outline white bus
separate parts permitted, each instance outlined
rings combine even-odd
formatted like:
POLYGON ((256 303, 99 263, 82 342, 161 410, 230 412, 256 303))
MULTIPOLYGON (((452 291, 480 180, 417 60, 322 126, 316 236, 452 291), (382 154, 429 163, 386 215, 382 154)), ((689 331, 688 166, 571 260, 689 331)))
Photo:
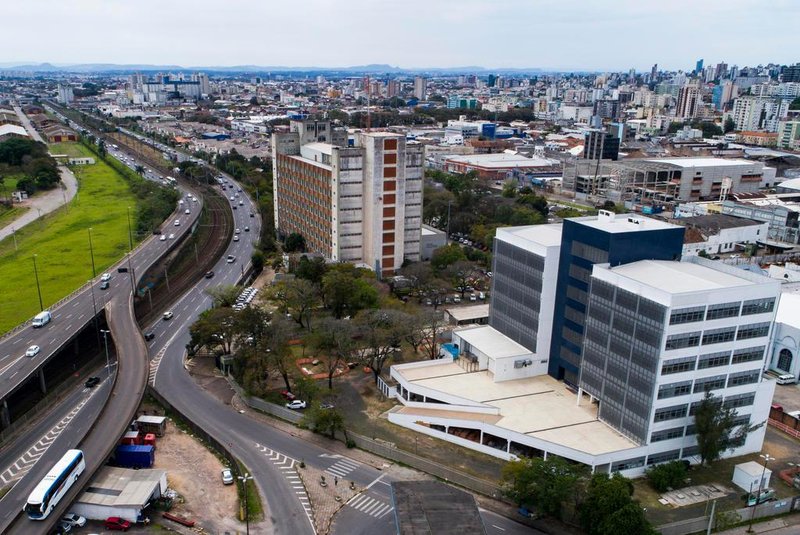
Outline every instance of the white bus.
POLYGON ((48 516, 86 468, 82 450, 68 450, 34 489, 29 496, 23 510, 31 520, 43 520, 48 516))

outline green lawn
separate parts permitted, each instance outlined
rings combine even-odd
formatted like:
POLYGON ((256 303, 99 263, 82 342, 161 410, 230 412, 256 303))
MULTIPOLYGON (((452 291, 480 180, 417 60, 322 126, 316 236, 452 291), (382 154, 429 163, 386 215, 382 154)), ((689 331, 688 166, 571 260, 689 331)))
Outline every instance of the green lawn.
MULTIPOLYGON (((94 166, 76 166, 73 170, 79 182, 79 193, 66 209, 62 207, 41 219, 28 225, 16 233, 19 249, 16 253, 11 236, 0 243, 0 318, 0 332, 4 332, 36 314, 39 308, 33 261, 35 253, 44 307, 48 307, 89 280, 92 275, 88 228, 92 227, 92 233, 95 263, 98 274, 123 256, 128 249, 128 230, 127 207, 130 207, 131 222, 135 222, 137 206, 135 198, 129 191, 127 183, 108 165, 99 160, 94 166)), ((51 153, 79 156, 91 156, 88 150, 76 143, 63 143, 51 145, 51 153)))

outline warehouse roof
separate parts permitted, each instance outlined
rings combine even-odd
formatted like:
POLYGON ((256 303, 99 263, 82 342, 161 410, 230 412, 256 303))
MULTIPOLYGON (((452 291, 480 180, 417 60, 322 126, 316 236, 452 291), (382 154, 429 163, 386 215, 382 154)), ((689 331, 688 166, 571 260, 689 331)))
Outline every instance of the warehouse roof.
POLYGON ((160 481, 166 476, 166 471, 149 469, 135 470, 108 466, 104 466, 97 473, 87 488, 78 498, 79 503, 108 506, 141 506, 147 503, 159 485, 160 481))
POLYGON ((486 531, 474 497, 470 494, 440 482, 434 481, 398 481, 391 484, 397 531, 401 535, 485 535, 486 531))

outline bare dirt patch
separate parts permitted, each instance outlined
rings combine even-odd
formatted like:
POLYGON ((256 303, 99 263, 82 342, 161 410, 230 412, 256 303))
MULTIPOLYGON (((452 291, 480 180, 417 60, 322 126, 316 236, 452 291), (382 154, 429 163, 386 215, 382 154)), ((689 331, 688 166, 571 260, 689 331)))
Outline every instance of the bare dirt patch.
MULTIPOLYGON (((239 504, 235 485, 224 486, 221 480, 221 470, 225 467, 220 460, 195 438, 177 427, 171 421, 166 433, 157 443, 155 468, 167 470, 168 486, 180 494, 181 499, 177 500, 171 512, 194 520, 208 532, 213 533, 236 532, 244 527, 237 519, 239 504)), ((158 522, 167 526, 168 520, 158 522)))

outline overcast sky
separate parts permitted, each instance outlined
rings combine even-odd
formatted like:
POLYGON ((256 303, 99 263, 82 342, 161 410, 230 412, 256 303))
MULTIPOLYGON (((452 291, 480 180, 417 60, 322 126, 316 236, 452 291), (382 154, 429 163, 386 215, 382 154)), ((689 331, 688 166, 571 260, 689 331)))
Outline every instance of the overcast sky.
POLYGON ((800 20, 800 0, 299 0, 2 0, 4 24, 0 41, 0 63, 23 62, 205 65, 272 65, 329 67, 384 63, 405 68, 468 66, 501 67, 534 67, 564 70, 648 70, 654 62, 667 69, 691 69, 696 59, 703 57, 707 64, 723 61, 740 65, 800 62, 797 25, 800 20))

